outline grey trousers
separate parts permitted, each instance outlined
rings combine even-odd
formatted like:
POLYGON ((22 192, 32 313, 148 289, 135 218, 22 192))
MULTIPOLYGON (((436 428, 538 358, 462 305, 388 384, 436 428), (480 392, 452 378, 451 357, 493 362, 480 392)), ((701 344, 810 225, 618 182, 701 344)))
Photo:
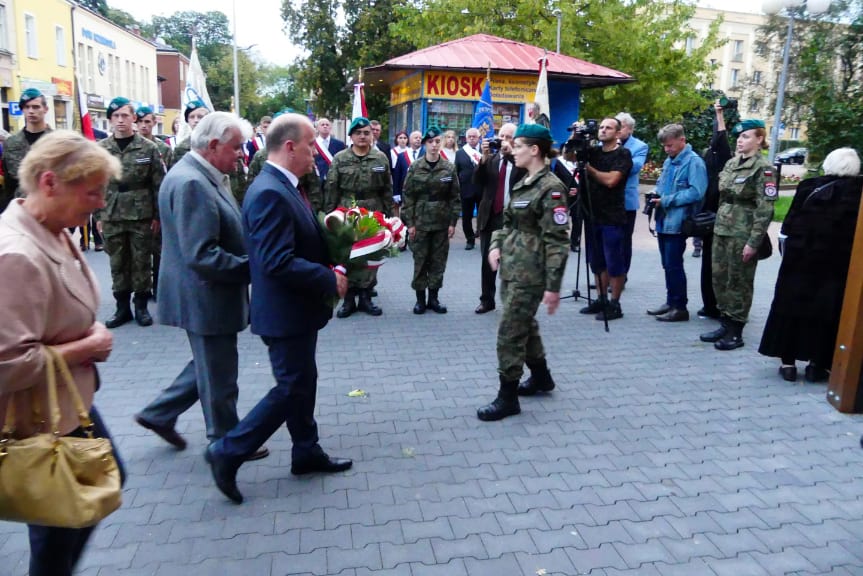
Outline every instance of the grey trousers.
POLYGON ((187 332, 192 352, 192 359, 170 385, 152 402, 139 413, 140 417, 159 426, 174 427, 179 416, 200 400, 204 416, 208 440, 212 442, 222 437, 238 423, 237 407, 238 389, 237 383, 238 367, 237 334, 205 336, 187 332))

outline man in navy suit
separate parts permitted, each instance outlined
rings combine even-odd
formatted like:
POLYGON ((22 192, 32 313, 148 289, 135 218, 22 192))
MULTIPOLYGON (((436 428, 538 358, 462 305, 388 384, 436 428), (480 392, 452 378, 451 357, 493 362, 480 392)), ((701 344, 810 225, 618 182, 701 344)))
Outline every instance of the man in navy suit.
POLYGON ((331 135, 332 126, 330 120, 326 118, 320 118, 317 122, 318 135, 314 142, 318 153, 315 159, 318 173, 321 179, 322 185, 326 180, 327 175, 330 166, 335 155, 346 148, 345 143, 331 135))
POLYGON ((352 467, 351 460, 332 458, 320 448, 314 412, 317 385, 316 348, 318 331, 324 327, 332 316, 331 301, 347 294, 347 277, 331 268, 325 241, 305 192, 297 188, 298 178, 314 170, 315 137, 312 125, 305 116, 290 113, 277 117, 270 126, 267 137, 268 161, 247 192, 243 207, 243 225, 252 279, 251 318, 252 331, 261 337, 268 349, 276 384, 240 423, 220 440, 210 445, 205 455, 218 488, 232 501, 241 504, 243 497, 236 485, 236 474, 239 468, 283 423, 287 425, 293 443, 291 472, 296 475, 318 472, 340 472, 352 467))
MULTIPOLYGON (((249 306, 248 299, 249 261, 244 243, 240 210, 231 192, 229 177, 243 153, 244 126, 233 114, 214 112, 203 118, 191 135, 191 151, 178 162, 165 178, 159 192, 163 244, 158 297, 160 323, 186 329, 192 352, 192 359, 169 387, 135 417, 136 421, 180 450, 186 448, 186 442, 175 430, 176 419, 200 399, 208 438, 212 442, 222 437, 237 424, 238 372, 237 334, 248 326, 249 306)), ((263 448, 254 455, 263 458, 268 452, 263 448)))

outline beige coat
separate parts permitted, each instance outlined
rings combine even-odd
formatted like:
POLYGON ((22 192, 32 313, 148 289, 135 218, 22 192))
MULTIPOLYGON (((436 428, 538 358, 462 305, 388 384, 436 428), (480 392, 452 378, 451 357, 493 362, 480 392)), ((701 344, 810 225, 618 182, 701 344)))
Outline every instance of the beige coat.
MULTIPOLYGON (((32 401, 34 388, 43 402, 41 413, 47 421, 47 396, 44 345, 59 344, 81 339, 94 324, 99 303, 99 289, 95 278, 78 248, 65 231, 58 238, 22 208, 22 199, 10 203, 0 217, 0 339, 0 425, 5 421, 7 402, 13 394, 16 398, 16 437, 30 436, 34 431, 32 401)), ((87 409, 92 405, 97 376, 94 366, 69 366, 87 409)), ((61 414, 60 432, 66 434, 80 425, 66 386, 58 374, 58 391, 61 414)))

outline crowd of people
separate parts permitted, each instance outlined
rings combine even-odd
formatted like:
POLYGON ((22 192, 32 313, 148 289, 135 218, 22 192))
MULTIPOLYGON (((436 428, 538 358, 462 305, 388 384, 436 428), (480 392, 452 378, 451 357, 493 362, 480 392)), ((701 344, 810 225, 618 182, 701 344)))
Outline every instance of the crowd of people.
MULTIPOLYGON (((623 318, 621 299, 630 272, 634 226, 639 206, 638 176, 649 146, 634 136, 635 120, 626 112, 603 118, 597 127, 597 145, 559 155, 548 128, 538 124, 502 124, 494 141, 469 128, 460 146, 456 132, 431 126, 424 132, 399 131, 392 146, 383 141, 381 123, 362 117, 351 120, 347 144, 332 135, 332 122, 287 112, 261 118, 254 130, 248 122, 194 100, 183 111, 191 134, 181 141, 154 136, 155 113, 118 96, 106 107, 112 133, 97 143, 45 124, 46 97, 32 88, 21 95, 26 126, 7 140, 3 158, 5 203, 0 222, 0 273, 29 289, 1 292, 0 307, 6 328, 0 336, 0 424, 11 401, 26 412, 46 380, 46 355, 56 352, 70 368, 99 436, 110 437, 92 401, 99 384, 97 365, 109 358, 113 344, 110 330, 132 321, 150 327, 149 298, 158 298, 158 322, 186 330, 192 357, 170 386, 136 414, 135 421, 181 451, 188 443, 175 429, 178 417, 200 401, 209 442, 205 455, 218 489, 236 504, 244 501, 235 478, 243 462, 268 457, 267 440, 284 424, 292 437, 292 474, 327 473, 349 470, 353 462, 328 455, 320 445, 315 417, 317 336, 333 315, 333 299, 343 300, 335 315, 342 320, 360 311, 376 318, 384 312, 375 302, 377 279, 375 267, 347 276, 330 258, 316 214, 349 204, 403 218, 413 260, 414 314, 448 312, 440 298, 451 241, 461 216, 466 251, 481 247, 478 315, 502 308, 497 333, 498 395, 476 411, 480 421, 500 420, 521 413, 519 398, 555 390, 536 318, 541 303, 551 315, 557 310, 567 259, 585 239, 585 251, 599 295, 580 311, 606 321, 623 318), (238 334, 249 326, 267 347, 275 384, 244 418, 237 413, 238 334), (104 323, 96 319, 100 289, 83 255, 91 236, 109 255, 115 311, 104 323), (80 246, 67 230, 84 227, 80 246)), ((681 124, 663 126, 656 138, 667 156, 651 202, 666 287, 666 301, 646 312, 667 324, 690 320, 683 258, 691 219, 704 212, 715 213, 715 225, 702 235, 701 316, 719 319, 719 327, 699 337, 724 352, 742 347, 757 263, 771 248, 767 230, 778 193, 772 170, 760 151, 766 147, 764 122, 751 118, 733 127, 737 153, 732 157, 721 105, 717 101, 713 140, 703 155, 692 149, 681 124)), ((807 361, 806 380, 823 382, 829 375, 863 182, 856 152, 840 148, 824 160, 825 176, 802 181, 782 230, 787 239, 775 295, 759 351, 780 359, 780 377, 796 381, 796 360, 807 361)), ((32 526, 30 575, 71 575, 92 530, 32 526)), ((73 403, 63 392, 59 399, 62 435, 83 435, 73 403)), ((26 425, 7 432, 17 440, 33 433, 26 425)))

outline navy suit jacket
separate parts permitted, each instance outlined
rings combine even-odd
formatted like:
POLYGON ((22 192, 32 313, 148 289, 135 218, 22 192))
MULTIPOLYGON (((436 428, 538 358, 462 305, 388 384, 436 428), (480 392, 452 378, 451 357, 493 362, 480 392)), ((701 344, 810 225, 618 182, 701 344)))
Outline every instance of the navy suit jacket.
MULTIPOLYGON (((322 182, 326 181, 327 174, 330 166, 325 159, 321 155, 317 155, 315 158, 316 165, 322 182)), ((328 149, 333 157, 339 152, 347 148, 344 142, 332 136, 330 136, 328 149)))
POLYGON ((285 174, 266 163, 247 191, 243 205, 243 227, 248 251, 252 285, 251 306, 251 331, 259 336, 279 338, 297 336, 323 328, 332 316, 331 298, 338 295, 334 272, 330 269, 328 251, 317 219, 285 174))

